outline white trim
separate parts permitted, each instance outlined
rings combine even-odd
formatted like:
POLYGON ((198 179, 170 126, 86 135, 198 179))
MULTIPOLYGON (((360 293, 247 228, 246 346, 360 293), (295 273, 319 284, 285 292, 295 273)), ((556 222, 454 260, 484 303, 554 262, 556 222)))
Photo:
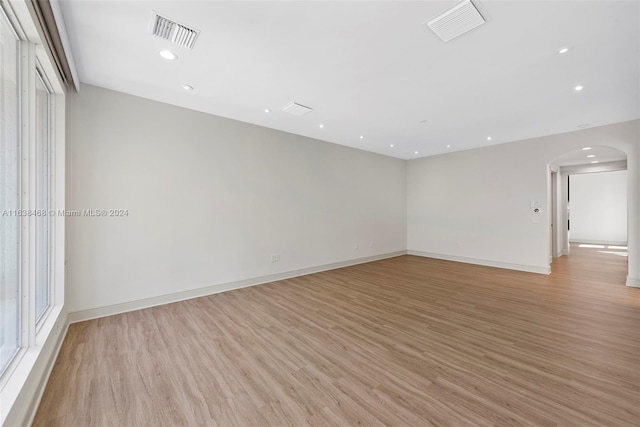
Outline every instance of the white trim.
POLYGON ((634 278, 627 276, 626 282, 626 286, 640 288, 640 279, 634 278))
POLYGON ((621 160, 619 161, 614 161, 595 164, 572 165, 568 166, 561 166, 560 169, 563 173, 575 174, 592 173, 614 171, 627 170, 627 160, 621 160))
POLYGON ((533 266, 518 264, 508 263, 496 261, 479 259, 462 257, 444 254, 432 253, 412 250, 408 250, 406 254, 424 257, 458 262, 499 268, 513 270, 549 275, 551 272, 550 266, 533 266))
MULTIPOLYGON (((53 127, 51 135, 51 157, 52 189, 50 209, 57 211, 65 208, 65 157, 66 153, 65 146, 65 126, 66 116, 65 109, 66 97, 64 93, 51 93, 52 111, 53 116, 51 123, 53 127)), ((61 216, 53 216, 51 224, 52 228, 51 235, 53 245, 52 249, 52 282, 53 288, 50 304, 55 305, 65 305, 65 218, 61 216)))
MULTIPOLYGON (((54 166, 53 146, 55 142, 53 136, 54 127, 52 121, 53 116, 51 99, 54 94, 49 81, 36 55, 35 63, 34 94, 37 89, 38 80, 44 88, 47 94, 46 105, 46 141, 39 141, 37 137, 40 125, 37 121, 37 99, 34 103, 34 120, 36 129, 34 131, 34 150, 32 154, 34 189, 34 208, 50 211, 55 197, 53 192, 55 179, 54 166), (46 160, 47 165, 45 181, 48 186, 47 193, 48 203, 46 207, 38 206, 39 196, 38 181, 42 171, 38 168, 39 152, 42 143, 46 146, 46 160)), ((38 297, 37 288, 37 276, 38 270, 37 253, 43 236, 40 231, 38 222, 39 218, 34 218, 34 232, 35 236, 34 257, 36 268, 34 280, 34 314, 36 321, 35 328, 36 338, 54 302, 53 295, 53 274, 54 269, 53 220, 52 215, 44 217, 48 220, 46 237, 47 251, 47 305, 39 317, 36 301, 38 297)))
POLYGON ((48 318, 45 327, 48 331, 47 338, 42 346, 35 346, 25 349, 25 353, 16 369, 11 375, 7 384, 0 393, 0 399, 2 403, 0 407, 0 425, 6 426, 31 425, 45 389, 47 382, 66 336, 68 325, 67 315, 62 307, 55 307, 57 316, 48 318))
POLYGON ((59 0, 51 0, 50 4, 56 23, 56 25, 67 61, 72 77, 72 82, 76 90, 79 91, 80 85, 80 81, 77 70, 67 31, 66 26, 61 9, 59 0))
POLYGON ((69 324, 113 315, 190 299, 271 282, 355 265, 405 255, 407 251, 397 251, 389 253, 344 261, 305 268, 243 280, 224 283, 191 290, 137 300, 128 302, 69 313, 69 324))
POLYGON ((36 415, 46 388, 48 381, 63 344, 66 338, 69 326, 68 317, 66 314, 62 325, 63 331, 57 335, 57 339, 51 355, 48 359, 44 375, 41 376, 40 381, 35 389, 30 405, 26 408, 27 410, 23 419, 27 421, 22 425, 32 425, 36 415))
POLYGON ((28 40, 26 33, 19 20, 14 9, 10 4, 6 2, 0 1, 0 13, 3 13, 10 23, 13 31, 17 38, 21 40, 28 40))

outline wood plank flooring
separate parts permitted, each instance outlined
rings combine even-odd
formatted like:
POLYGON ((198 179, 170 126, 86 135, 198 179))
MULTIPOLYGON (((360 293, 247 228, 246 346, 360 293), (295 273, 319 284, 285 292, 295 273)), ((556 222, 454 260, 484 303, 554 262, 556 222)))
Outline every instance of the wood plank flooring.
POLYGON ((296 278, 71 325, 36 416, 34 426, 381 426, 482 426, 491 425, 640 426, 640 289, 625 287, 626 257, 572 246, 572 254, 554 262, 552 276, 548 276, 407 256, 296 278))

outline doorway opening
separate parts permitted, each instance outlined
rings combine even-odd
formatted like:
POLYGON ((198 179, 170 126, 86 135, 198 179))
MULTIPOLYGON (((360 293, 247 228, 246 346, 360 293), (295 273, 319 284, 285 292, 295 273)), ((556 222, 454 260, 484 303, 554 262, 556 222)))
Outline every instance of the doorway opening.
POLYGON ((604 146, 594 146, 573 150, 558 157, 549 164, 549 178, 548 205, 550 209, 549 221, 550 237, 549 260, 563 256, 569 256, 572 248, 592 249, 601 254, 627 256, 628 225, 627 210, 627 155, 618 149, 604 146))

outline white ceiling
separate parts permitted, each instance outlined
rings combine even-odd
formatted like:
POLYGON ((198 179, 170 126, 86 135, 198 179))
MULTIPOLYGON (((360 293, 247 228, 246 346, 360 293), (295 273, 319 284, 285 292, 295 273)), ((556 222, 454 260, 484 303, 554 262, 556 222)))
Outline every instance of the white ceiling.
POLYGON ((413 158, 577 130, 578 125, 596 126, 640 118, 640 3, 636 1, 475 1, 487 23, 445 44, 422 23, 453 5, 456 1, 253 1, 60 1, 80 78, 83 82, 234 119, 404 159, 413 158), (175 46, 148 34, 153 10, 202 31, 192 51, 175 46), (315 110, 300 118, 279 110, 294 100, 315 110), (172 62, 162 59, 157 53, 167 47, 180 57, 172 62), (573 48, 563 56, 555 52, 565 45, 573 48), (181 88, 185 83, 196 88, 189 92, 181 88), (585 86, 582 92, 572 90, 578 83, 585 86))

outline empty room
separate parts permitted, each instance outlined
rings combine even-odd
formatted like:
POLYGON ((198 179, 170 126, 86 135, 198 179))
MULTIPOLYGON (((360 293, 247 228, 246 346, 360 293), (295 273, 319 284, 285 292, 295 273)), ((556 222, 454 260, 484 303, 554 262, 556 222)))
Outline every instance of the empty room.
POLYGON ((111 426, 639 426, 640 419, 640 1, 509 1, 475 0, 415 1, 0 0, 0 426, 111 426))

